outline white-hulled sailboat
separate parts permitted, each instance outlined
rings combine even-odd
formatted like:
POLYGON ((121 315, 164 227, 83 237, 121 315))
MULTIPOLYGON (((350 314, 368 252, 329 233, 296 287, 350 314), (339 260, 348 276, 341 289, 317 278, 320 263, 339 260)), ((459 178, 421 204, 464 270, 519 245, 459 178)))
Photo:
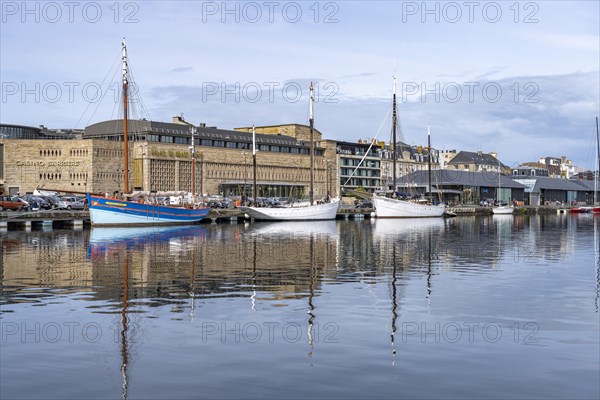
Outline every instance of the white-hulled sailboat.
MULTIPOLYGON (((258 220, 290 221, 297 220, 332 220, 336 218, 340 202, 339 198, 332 199, 328 202, 324 202, 320 204, 315 204, 314 199, 314 142, 313 138, 314 124, 314 105, 313 86, 311 81, 310 92, 310 114, 309 118, 310 132, 310 202, 298 206, 280 207, 257 207, 241 206, 237 208, 242 210, 251 218, 258 220)), ((256 176, 256 148, 255 131, 253 127, 253 148, 254 188, 253 190, 255 202, 257 197, 256 176)))
MULTIPOLYGON (((437 205, 420 203, 412 201, 390 198, 374 194, 373 198, 375 213, 378 218, 398 218, 431 217, 442 217, 445 211, 445 207, 443 204, 437 205)), ((393 99, 392 122, 393 153, 392 157, 393 161, 393 192, 396 193, 396 141, 397 123, 396 100, 396 78, 394 75, 393 82, 393 99)), ((428 126, 428 160, 429 182, 429 192, 431 196, 431 157, 430 130, 428 126)))
POLYGON ((501 164, 499 160, 498 161, 498 165, 499 169, 498 174, 498 192, 496 196, 496 201, 499 205, 492 208, 492 211, 494 215, 504 215, 513 214, 514 208, 513 206, 509 205, 500 205, 500 200, 501 178, 501 164))

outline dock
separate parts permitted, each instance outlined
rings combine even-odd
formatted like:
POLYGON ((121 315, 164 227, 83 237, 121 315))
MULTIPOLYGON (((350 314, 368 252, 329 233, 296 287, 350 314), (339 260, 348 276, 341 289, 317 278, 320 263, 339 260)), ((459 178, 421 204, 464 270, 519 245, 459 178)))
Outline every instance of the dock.
MULTIPOLYGON (((73 210, 47 210, 18 212, 5 210, 0 212, 0 231, 5 231, 9 229, 20 229, 31 230, 32 227, 45 229, 60 228, 69 228, 80 229, 91 224, 88 210, 77 211, 73 210)), ((212 209, 208 215, 209 216, 199 223, 243 223, 246 219, 245 213, 235 208, 228 209, 212 209)), ((571 210, 567 207, 535 206, 517 206, 514 211, 514 215, 553 214, 569 214, 571 210)), ((372 218, 375 210, 371 208, 360 208, 341 206, 337 214, 337 219, 365 219, 372 218)), ((447 210, 454 213, 458 216, 483 216, 492 215, 492 207, 469 206, 456 206, 448 207, 447 210)))

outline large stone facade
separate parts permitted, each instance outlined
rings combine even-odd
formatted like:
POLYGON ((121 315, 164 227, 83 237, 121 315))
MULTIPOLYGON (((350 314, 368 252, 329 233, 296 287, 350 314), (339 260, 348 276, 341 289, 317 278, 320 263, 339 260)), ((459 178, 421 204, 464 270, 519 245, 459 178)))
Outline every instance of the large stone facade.
MULTIPOLYGON (((3 191, 14 194, 32 192, 37 188, 60 191, 110 193, 123 190, 123 155, 122 142, 95 139, 55 140, 1 139, 0 144, 2 151, 3 191)), ((171 144, 144 141, 131 143, 129 160, 130 186, 134 189, 150 191, 191 190, 191 151, 187 145, 171 144)), ((230 195, 243 193, 243 186, 251 187, 253 181, 252 150, 196 146, 196 193, 230 195)), ((310 180, 310 157, 305 154, 289 154, 258 151, 257 156, 257 181, 259 188, 259 196, 272 196, 286 194, 273 192, 273 187, 290 188, 290 194, 307 194, 310 180)), ((315 198, 324 197, 327 193, 328 184, 327 179, 328 164, 324 155, 317 155, 315 159, 315 198)))
POLYGON ((0 144, 3 149, 2 165, 3 175, 3 192, 14 194, 32 192, 37 188, 61 191, 86 192, 111 192, 118 189, 123 176, 122 158, 123 152, 119 143, 96 140, 46 140, 24 139, 1 139, 0 144))

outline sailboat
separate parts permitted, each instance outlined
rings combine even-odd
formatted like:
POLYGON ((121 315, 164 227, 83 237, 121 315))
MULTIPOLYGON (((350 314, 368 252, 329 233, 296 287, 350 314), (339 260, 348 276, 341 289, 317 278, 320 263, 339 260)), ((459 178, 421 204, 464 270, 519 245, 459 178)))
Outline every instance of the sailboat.
MULTIPOLYGON (((310 132, 310 201, 297 206, 281 207, 269 207, 239 206, 238 209, 244 211, 251 218, 258 220, 271 220, 282 221, 305 220, 332 220, 336 218, 340 202, 340 198, 334 198, 327 202, 319 204, 315 204, 314 197, 314 142, 313 138, 314 124, 314 101, 313 86, 311 81, 310 90, 310 114, 309 118, 310 132)), ((253 126, 253 141, 254 195, 255 201, 258 195, 256 184, 256 149, 255 130, 253 126)))
MULTIPOLYGON (((506 205, 499 205, 497 206, 492 208, 492 211, 494 215, 502 215, 513 214, 514 209, 512 206, 506 205)), ((500 195, 501 183, 501 164, 499 160, 498 161, 498 189, 496 197, 496 201, 500 204, 499 193, 500 195)))
MULTIPOLYGON (((122 199, 99 196, 91 193, 86 193, 90 214, 91 225, 99 225, 122 226, 178 224, 188 224, 203 220, 208 214, 211 208, 185 208, 144 202, 130 201, 122 199)), ((129 176, 127 116, 128 96, 128 66, 125 39, 122 40, 122 60, 123 118, 124 188, 125 193, 129 191, 129 176)), ((194 193, 195 145, 194 130, 192 130, 192 173, 192 193, 194 193)))
MULTIPOLYGON (((382 196, 374 194, 373 197, 375 211, 377 218, 399 218, 422 217, 442 217, 446 208, 443 204, 438 205, 426 204, 382 196)), ((394 75, 393 82, 393 101, 392 126, 393 148, 392 158, 393 160, 393 186, 395 193, 396 181, 396 134, 397 130, 396 97, 396 78, 394 75)), ((430 130, 428 126, 428 160, 429 182, 429 193, 431 194, 431 157, 430 130)))

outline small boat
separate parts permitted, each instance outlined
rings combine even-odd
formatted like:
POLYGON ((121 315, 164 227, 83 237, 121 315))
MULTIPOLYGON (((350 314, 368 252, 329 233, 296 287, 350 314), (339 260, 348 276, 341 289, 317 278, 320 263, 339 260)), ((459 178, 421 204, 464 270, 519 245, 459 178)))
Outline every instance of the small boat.
POLYGON ((514 208, 510 206, 499 206, 491 208, 494 215, 502 215, 513 214, 514 210, 514 208))
MULTIPOLYGON (((189 224, 197 222, 203 219, 208 215, 210 208, 202 208, 184 207, 144 203, 95 195, 90 193, 86 193, 90 214, 91 225, 115 226, 122 225, 126 226, 180 224, 189 224)), ((128 144, 127 117, 128 69, 126 45, 123 38, 122 47, 123 110, 123 125, 124 129, 123 140, 124 166, 124 185, 125 191, 129 191, 128 144)), ((192 128, 192 193, 194 192, 195 150, 194 130, 192 128)))
POLYGON ((443 216, 443 217, 448 218, 456 217, 458 215, 455 212, 447 210, 445 210, 443 216))
MULTIPOLYGON (((311 81, 310 90, 310 114, 309 118, 310 132, 310 154, 311 158, 310 173, 310 201, 294 207, 266 207, 244 206, 238 206, 238 209, 243 211, 251 218, 258 220, 285 221, 328 220, 332 220, 336 218, 340 202, 340 198, 334 198, 327 202, 315 203, 313 196, 314 190, 314 143, 313 139, 314 121, 314 101, 313 86, 311 81)), ((253 148, 254 184, 254 194, 258 193, 256 186, 256 158, 255 131, 253 127, 253 148)))
MULTIPOLYGON (((570 213, 575 214, 588 213, 592 212, 594 208, 592 207, 586 206, 583 206, 579 207, 573 207, 570 209, 570 213)), ((600 207, 596 207, 599 208, 600 208, 600 207)))
MULTIPOLYGON (((500 205, 495 207, 494 208, 493 206, 492 211, 494 215, 504 215, 513 214, 514 210, 514 207, 506 205, 500 205)), ((498 199, 501 187, 501 164, 499 160, 498 161, 498 193, 496 196, 496 201, 500 201, 498 199)))

